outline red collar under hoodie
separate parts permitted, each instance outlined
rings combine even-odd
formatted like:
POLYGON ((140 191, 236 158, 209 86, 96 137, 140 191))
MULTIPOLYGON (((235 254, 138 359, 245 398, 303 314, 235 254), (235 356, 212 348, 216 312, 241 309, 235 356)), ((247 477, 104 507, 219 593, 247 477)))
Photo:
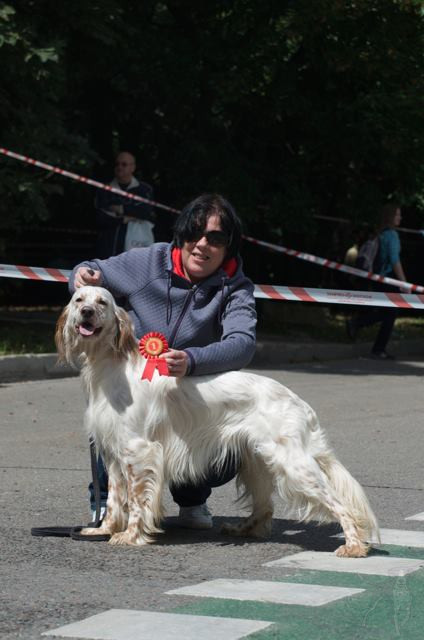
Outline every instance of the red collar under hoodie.
MULTIPOLYGON (((185 275, 182 263, 182 251, 180 248, 174 247, 171 254, 173 266, 173 272, 177 275, 186 279, 187 279, 186 275, 185 275)), ((226 273, 228 277, 232 277, 235 273, 237 269, 237 261, 234 257, 226 259, 222 264, 221 267, 226 273)))

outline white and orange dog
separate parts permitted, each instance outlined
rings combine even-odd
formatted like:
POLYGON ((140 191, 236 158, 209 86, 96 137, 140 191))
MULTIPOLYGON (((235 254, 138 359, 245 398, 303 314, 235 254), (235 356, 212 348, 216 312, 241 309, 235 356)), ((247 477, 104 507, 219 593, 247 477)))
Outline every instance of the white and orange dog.
POLYGON ((239 371, 206 376, 179 378, 155 375, 151 381, 140 379, 146 360, 139 353, 129 317, 123 309, 117 307, 111 294, 105 288, 86 286, 77 290, 59 319, 56 332, 56 342, 61 359, 73 363, 82 361, 82 376, 88 398, 86 425, 103 455, 109 472, 109 491, 106 515, 100 529, 83 528, 84 535, 111 534, 110 544, 142 545, 152 542, 154 534, 158 532, 163 514, 162 495, 165 483, 185 483, 202 479, 212 463, 219 467, 231 452, 240 462, 237 484, 252 507, 252 514, 236 526, 224 525, 224 531, 232 535, 264 537, 270 534, 273 510, 272 495, 275 489, 285 502, 291 516, 299 520, 337 521, 343 529, 346 543, 336 550, 338 556, 355 557, 366 556, 369 547, 366 541, 374 534, 378 537, 378 525, 362 488, 329 449, 315 413, 307 404, 287 388, 269 378, 239 371))

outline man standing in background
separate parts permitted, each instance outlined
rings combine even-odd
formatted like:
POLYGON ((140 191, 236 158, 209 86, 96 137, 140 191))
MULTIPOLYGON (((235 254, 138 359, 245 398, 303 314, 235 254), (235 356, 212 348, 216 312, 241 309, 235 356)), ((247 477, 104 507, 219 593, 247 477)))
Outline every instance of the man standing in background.
MULTIPOLYGON (((100 258, 106 258, 120 253, 135 247, 147 247, 154 243, 153 229, 154 223, 154 213, 151 205, 124 197, 109 191, 99 190, 96 195, 95 204, 98 233, 96 245, 96 255, 100 258)), ((153 190, 151 186, 138 180, 134 175, 136 168, 136 157, 128 151, 120 151, 117 156, 115 162, 114 178, 109 186, 123 190, 150 200, 153 198, 153 190)))

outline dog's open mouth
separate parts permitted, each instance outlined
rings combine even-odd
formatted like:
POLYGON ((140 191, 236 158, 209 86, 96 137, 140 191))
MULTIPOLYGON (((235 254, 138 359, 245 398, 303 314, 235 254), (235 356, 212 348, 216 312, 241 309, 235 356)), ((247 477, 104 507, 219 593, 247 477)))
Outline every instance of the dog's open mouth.
POLYGON ((84 322, 78 325, 77 326, 77 332, 83 337, 90 337, 94 335, 96 335, 100 333, 102 329, 102 327, 96 327, 92 324, 89 322, 84 322))

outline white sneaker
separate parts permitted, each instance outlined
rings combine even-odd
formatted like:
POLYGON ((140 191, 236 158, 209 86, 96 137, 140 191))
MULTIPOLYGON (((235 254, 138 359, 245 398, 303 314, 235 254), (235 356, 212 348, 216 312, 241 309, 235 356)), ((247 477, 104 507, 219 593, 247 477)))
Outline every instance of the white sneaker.
MULTIPOLYGON (((95 522, 96 516, 96 510, 95 508, 91 508, 90 510, 91 516, 91 522, 95 522)), ((100 509, 100 519, 101 521, 104 517, 106 510, 106 506, 101 506, 100 509)))
POLYGON ((177 519, 177 524, 183 528, 198 529, 209 529, 213 527, 213 521, 212 516, 205 502, 204 504, 188 507, 180 507, 179 515, 177 519))

